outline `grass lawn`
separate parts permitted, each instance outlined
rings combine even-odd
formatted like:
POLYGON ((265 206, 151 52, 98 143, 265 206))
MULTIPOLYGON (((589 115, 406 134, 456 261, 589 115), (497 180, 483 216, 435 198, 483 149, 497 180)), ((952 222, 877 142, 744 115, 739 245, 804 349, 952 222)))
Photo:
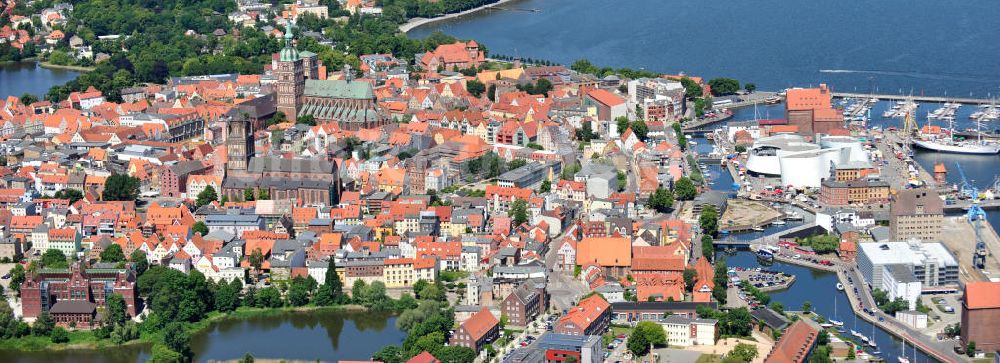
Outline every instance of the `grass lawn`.
POLYGON ((702 354, 696 361, 696 363, 715 363, 720 362, 722 361, 722 357, 717 355, 707 354, 702 354))

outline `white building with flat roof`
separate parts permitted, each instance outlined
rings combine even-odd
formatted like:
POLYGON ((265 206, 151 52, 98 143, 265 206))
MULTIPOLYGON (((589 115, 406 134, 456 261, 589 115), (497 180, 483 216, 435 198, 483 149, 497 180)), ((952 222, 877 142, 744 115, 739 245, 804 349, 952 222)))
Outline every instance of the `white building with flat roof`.
POLYGON ((916 240, 905 242, 883 242, 859 243, 857 262, 859 270, 872 287, 885 290, 883 274, 885 265, 901 265, 906 267, 910 270, 917 281, 921 282, 923 286, 934 286, 958 284, 958 263, 953 254, 939 242, 929 242, 923 243, 916 240))
POLYGON ((692 318, 679 315, 670 315, 657 322, 663 327, 667 340, 667 344, 673 346, 711 345, 715 344, 717 320, 709 319, 692 318))
POLYGON ((904 299, 908 304, 908 309, 912 310, 916 309, 916 303, 921 294, 922 286, 921 282, 917 280, 913 273, 908 266, 897 264, 892 265, 887 265, 883 266, 882 282, 883 290, 887 292, 888 297, 891 302, 899 298, 904 299))

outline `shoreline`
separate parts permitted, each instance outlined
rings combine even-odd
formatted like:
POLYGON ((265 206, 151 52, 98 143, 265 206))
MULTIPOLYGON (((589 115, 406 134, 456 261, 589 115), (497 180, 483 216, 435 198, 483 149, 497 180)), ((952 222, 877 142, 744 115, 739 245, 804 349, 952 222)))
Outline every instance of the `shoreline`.
POLYGON ((90 67, 67 65, 57 65, 42 61, 40 60, 36 62, 40 67, 49 69, 66 70, 78 72, 83 73, 92 71, 97 67, 90 67))
MULTIPOLYGON (((326 306, 312 306, 269 308, 245 308, 226 313, 209 316, 197 322, 187 324, 187 333, 192 337, 203 332, 214 324, 229 320, 237 320, 288 314, 304 314, 317 312, 336 311, 350 313, 367 312, 371 310, 362 306, 350 304, 348 305, 326 306)), ((68 343, 48 343, 42 347, 32 346, 4 346, 7 344, 0 344, 3 351, 16 352, 48 352, 98 350, 107 348, 140 345, 151 347, 156 343, 154 336, 144 336, 119 344, 115 344, 106 339, 66 344, 68 343)), ((91 332, 94 330, 78 330, 82 332, 91 332)))
POLYGON ((495 2, 459 12, 456 13, 444 14, 440 16, 431 18, 413 18, 404 23, 399 26, 399 30, 404 34, 406 34, 410 31, 421 26, 441 21, 460 17, 498 6, 517 1, 520 0, 500 0, 495 2))

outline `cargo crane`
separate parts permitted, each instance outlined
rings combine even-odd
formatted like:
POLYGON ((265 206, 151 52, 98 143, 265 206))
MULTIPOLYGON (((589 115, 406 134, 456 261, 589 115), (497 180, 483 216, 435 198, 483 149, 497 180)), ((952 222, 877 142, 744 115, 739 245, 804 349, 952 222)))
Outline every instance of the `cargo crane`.
POLYGON ((979 204, 979 191, 966 177, 960 163, 956 163, 957 169, 961 178, 961 182, 959 190, 961 194, 969 198, 971 203, 967 213, 967 217, 969 221, 973 226, 976 239, 976 248, 973 254, 973 265, 981 269, 985 267, 985 262, 987 253, 985 243, 981 237, 980 224, 985 217, 985 212, 979 204))

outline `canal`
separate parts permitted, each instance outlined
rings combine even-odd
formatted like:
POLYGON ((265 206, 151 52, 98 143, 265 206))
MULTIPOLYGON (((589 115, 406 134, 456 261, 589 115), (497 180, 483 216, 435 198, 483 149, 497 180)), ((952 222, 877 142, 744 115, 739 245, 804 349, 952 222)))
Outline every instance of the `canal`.
MULTIPOLYGON (((292 312, 241 319, 228 319, 213 323, 211 327, 192 337, 191 345, 195 362, 239 359, 248 352, 259 358, 314 361, 367 360, 376 352, 386 345, 399 345, 405 338, 405 334, 395 327, 396 316, 388 313, 338 311, 306 312, 292 312)), ((150 348, 147 344, 97 350, 75 350, 34 352, 0 351, 0 362, 11 363, 128 363, 144 361, 150 356, 150 348)))
MULTIPOLYGON (((850 303, 845 293, 836 289, 837 277, 835 273, 815 270, 795 265, 776 262, 772 265, 763 267, 796 276, 796 280, 789 289, 770 293, 772 300, 780 302, 788 312, 801 310, 804 303, 809 302, 815 312, 829 319, 844 321, 844 329, 848 331, 853 330, 870 337, 874 334, 878 348, 881 352, 880 356, 890 362, 897 362, 896 358, 903 353, 901 341, 890 334, 855 316, 850 307, 850 303)), ((718 253, 716 258, 726 260, 728 266, 750 268, 762 267, 753 253, 746 251, 740 251, 733 254, 718 253)), ((936 362, 938 361, 917 350, 915 360, 912 345, 908 344, 904 354, 914 363, 936 362)))
POLYGON ((0 97, 5 98, 9 96, 19 97, 26 93, 30 93, 42 99, 52 86, 64 84, 76 78, 80 73, 68 70, 43 68, 35 62, 20 62, 18 63, 0 63, 0 97))

